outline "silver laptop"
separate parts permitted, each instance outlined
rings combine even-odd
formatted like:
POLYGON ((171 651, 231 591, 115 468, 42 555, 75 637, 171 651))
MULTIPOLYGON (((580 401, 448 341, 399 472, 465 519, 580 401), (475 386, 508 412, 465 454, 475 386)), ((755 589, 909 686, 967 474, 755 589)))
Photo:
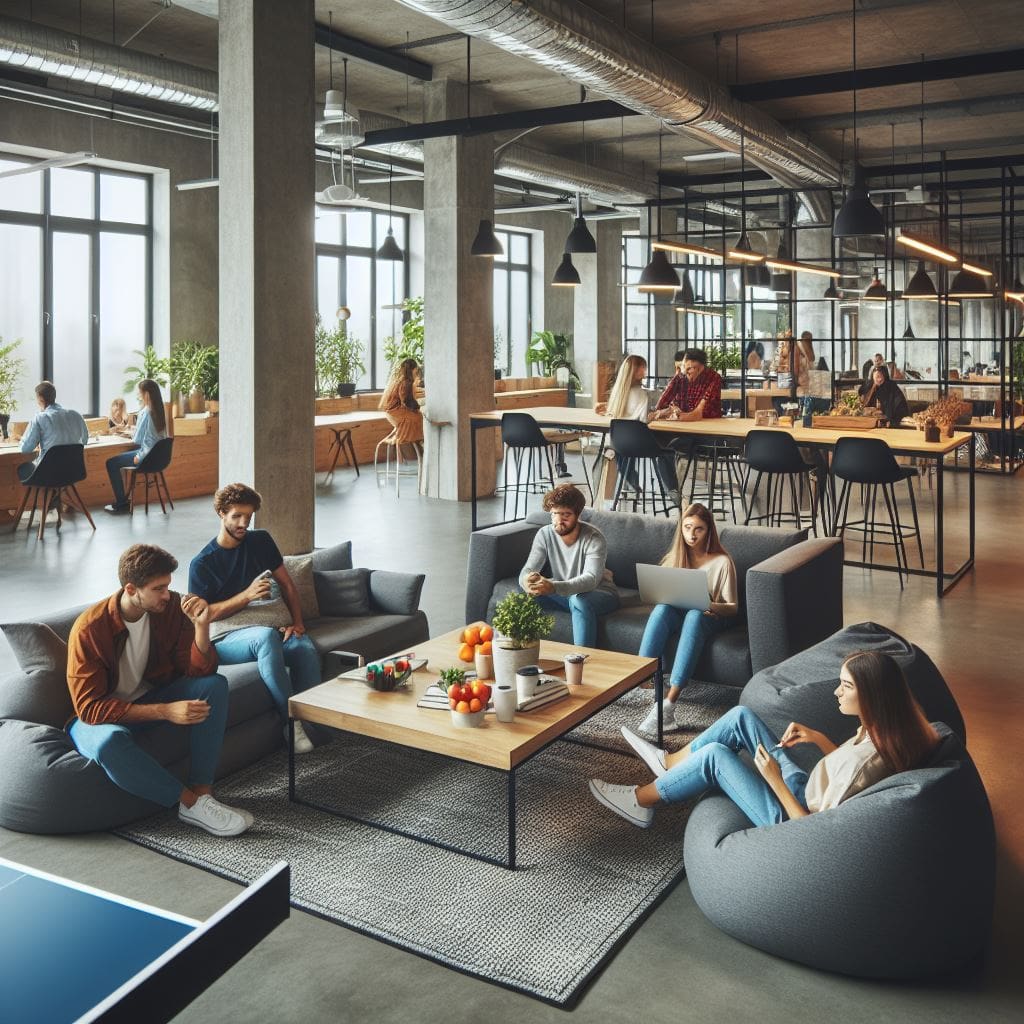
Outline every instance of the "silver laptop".
POLYGON ((707 573, 702 569, 692 569, 637 563, 636 567, 639 591, 643 602, 650 605, 666 604, 683 611, 694 609, 705 612, 710 606, 707 573))

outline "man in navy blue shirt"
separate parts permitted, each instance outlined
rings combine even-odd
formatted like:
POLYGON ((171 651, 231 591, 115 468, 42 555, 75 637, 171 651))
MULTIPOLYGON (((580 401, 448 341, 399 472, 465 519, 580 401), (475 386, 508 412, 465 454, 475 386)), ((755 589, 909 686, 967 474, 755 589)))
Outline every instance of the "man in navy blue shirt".
MULTIPOLYGON (((234 483, 221 488, 214 496, 214 507, 221 521, 219 533, 193 558, 189 568, 189 591, 209 602, 211 622, 222 622, 246 608, 251 602, 265 600, 272 594, 270 577, 260 575, 268 571, 278 585, 292 623, 279 629, 268 626, 245 626, 216 637, 215 643, 220 665, 257 662, 262 677, 285 724, 288 719, 287 703, 292 693, 320 684, 320 657, 305 631, 298 591, 287 570, 278 547, 267 531, 249 529, 253 517, 262 505, 259 493, 244 484, 234 483)), ((294 723, 296 753, 308 753, 313 747, 300 722, 294 723)))

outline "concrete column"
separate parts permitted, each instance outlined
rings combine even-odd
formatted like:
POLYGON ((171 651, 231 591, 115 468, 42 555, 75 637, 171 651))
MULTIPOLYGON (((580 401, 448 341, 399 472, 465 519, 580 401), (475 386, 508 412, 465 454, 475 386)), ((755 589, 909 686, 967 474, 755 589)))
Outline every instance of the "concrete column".
POLYGON ((220 482, 245 481, 264 496, 258 525, 271 531, 283 552, 294 553, 313 549, 314 473, 312 428, 314 401, 313 318, 314 310, 313 161, 313 0, 222 0, 219 10, 220 111, 220 359, 221 373, 220 482))
MULTIPOLYGON (((469 414, 494 408, 493 345, 493 265, 491 259, 469 254, 481 218, 493 219, 493 141, 490 135, 429 139, 424 145, 425 319, 425 380, 428 420, 451 424, 439 428, 427 427, 423 490, 427 495, 454 500, 471 499, 469 414)), ((430 121, 465 115, 465 86, 446 79, 425 85, 425 118, 430 121)), ((490 493, 494 489, 493 432, 479 433, 478 493, 490 493)))
POLYGON ((585 392, 591 392, 594 362, 600 360, 619 361, 622 351, 622 290, 619 285, 622 275, 622 258, 621 254, 622 220, 604 220, 589 223, 599 251, 595 254, 574 254, 573 261, 580 273, 581 285, 574 290, 574 349, 577 369, 585 392))

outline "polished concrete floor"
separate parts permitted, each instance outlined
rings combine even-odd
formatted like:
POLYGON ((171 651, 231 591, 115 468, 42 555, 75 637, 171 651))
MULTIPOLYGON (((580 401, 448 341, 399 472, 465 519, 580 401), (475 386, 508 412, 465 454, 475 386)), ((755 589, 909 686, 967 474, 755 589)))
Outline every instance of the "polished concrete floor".
MULTIPOLYGON (((844 591, 846 621, 877 620, 922 645, 942 669, 965 714, 969 747, 984 777, 996 816, 999 844, 998 902, 991 954, 977 972, 924 985, 878 984, 823 974, 764 955, 721 934, 701 916, 684 882, 647 920, 588 991, 573 1015, 582 1021, 702 1021, 706 1020, 915 1022, 1018 1021, 1024 1018, 1024 985, 1019 965, 1024 914, 1024 823, 1018 774, 1010 761, 1020 746, 1024 701, 1021 673, 1024 549, 1020 528, 1024 475, 1014 478, 979 477, 977 567, 944 601, 936 601, 933 581, 914 577, 901 593, 895 574, 847 569, 844 591)), ((180 1021, 347 1021, 371 1016, 378 1021, 556 1020, 564 1012, 459 974, 298 911, 292 918, 182 1014, 180 1021)), ((427 572, 423 603, 435 633, 461 624, 468 542, 469 507, 380 491, 366 472, 358 483, 346 470, 330 488, 318 488, 316 544, 352 539, 356 564, 427 572)), ((0 622, 97 598, 115 588, 116 555, 129 543, 144 539, 170 548, 183 563, 175 582, 183 587, 188 559, 214 534, 216 522, 208 498, 179 503, 173 515, 112 519, 100 513, 95 534, 78 520, 39 543, 24 531, 0 534, 0 622)), ((107 835, 38 838, 0 831, 0 855, 199 918, 208 915, 237 892, 235 885, 107 835)), ((947 475, 947 528, 957 555, 966 547, 966 477, 947 475)), ((0 640, 0 674, 13 667, 10 652, 0 640)), ((842 851, 836 851, 836 886, 843 885, 842 851)), ((922 515, 931 517, 930 497, 925 487, 922 515)), ((595 810, 594 828, 604 827, 603 817, 595 810)), ((357 864, 329 868, 358 871, 357 864)))

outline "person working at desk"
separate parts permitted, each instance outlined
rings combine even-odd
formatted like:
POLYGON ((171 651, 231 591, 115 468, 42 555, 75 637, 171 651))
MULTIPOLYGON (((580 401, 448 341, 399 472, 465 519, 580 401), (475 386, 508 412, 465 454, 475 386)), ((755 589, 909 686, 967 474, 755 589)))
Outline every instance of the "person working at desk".
POLYGON ((658 401, 652 419, 666 419, 680 421, 694 421, 702 419, 722 418, 721 401, 722 378, 715 370, 708 368, 706 354, 703 349, 689 348, 677 354, 677 363, 681 355, 681 368, 671 380, 658 401))
POLYGON ((50 448, 58 445, 77 444, 88 445, 89 432, 84 419, 77 411, 61 407, 56 401, 56 390, 52 382, 44 380, 35 387, 35 394, 40 410, 30 422, 21 441, 21 453, 29 454, 38 446, 40 452, 34 461, 20 465, 17 471, 21 482, 27 481, 50 448))
POLYGON ((133 431, 132 425, 127 412, 125 400, 120 397, 112 399, 108 416, 108 428, 111 433, 124 436, 130 436, 133 431))
POLYGON ((910 415, 906 399, 901 389, 890 378, 888 368, 884 365, 874 367, 872 374, 872 380, 861 387, 858 392, 862 397, 864 407, 876 407, 880 409, 889 426, 899 427, 903 418, 910 415))
POLYGON ((139 414, 132 439, 137 448, 112 457, 106 461, 106 467, 114 499, 113 503, 104 506, 105 511, 112 514, 120 514, 129 510, 130 504, 125 494, 121 472, 122 468, 137 466, 145 457, 156 443, 167 436, 165 408, 159 386, 151 379, 143 379, 138 386, 138 396, 142 409, 139 414))

